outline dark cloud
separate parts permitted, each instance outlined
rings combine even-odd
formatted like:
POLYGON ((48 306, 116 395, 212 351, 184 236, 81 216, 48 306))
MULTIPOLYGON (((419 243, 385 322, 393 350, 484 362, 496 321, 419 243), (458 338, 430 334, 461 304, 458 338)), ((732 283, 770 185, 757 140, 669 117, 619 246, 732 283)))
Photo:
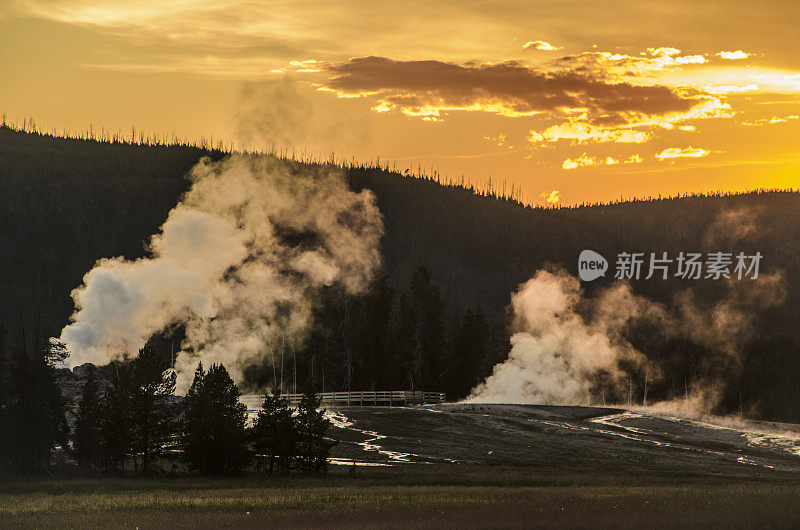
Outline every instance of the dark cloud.
POLYGON ((380 100, 391 108, 398 108, 410 114, 424 113, 425 109, 482 108, 489 111, 511 114, 527 114, 539 112, 559 113, 569 109, 587 108, 590 121, 607 124, 626 121, 633 116, 654 116, 687 112, 701 102, 697 99, 684 96, 665 86, 639 86, 624 82, 612 83, 595 75, 567 70, 543 72, 515 62, 506 62, 498 64, 462 65, 438 61, 398 61, 381 57, 359 57, 345 62, 329 64, 325 69, 334 76, 322 83, 323 87, 344 95, 377 94, 380 100))

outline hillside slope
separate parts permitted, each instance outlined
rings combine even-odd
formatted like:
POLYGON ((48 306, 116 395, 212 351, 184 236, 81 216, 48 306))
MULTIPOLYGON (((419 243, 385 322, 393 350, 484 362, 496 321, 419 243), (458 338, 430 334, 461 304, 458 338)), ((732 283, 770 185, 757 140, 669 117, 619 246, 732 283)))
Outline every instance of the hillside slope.
MULTIPOLYGON (((487 315, 493 329, 501 330, 511 293, 543 267, 555 265, 577 274, 577 258, 582 249, 594 249, 612 261, 619 252, 689 252, 740 251, 763 254, 762 274, 781 272, 785 279, 787 295, 783 304, 760 311, 752 311, 753 326, 752 341, 740 345, 744 375, 735 374, 724 403, 727 410, 749 409, 771 419, 789 421, 800 418, 800 396, 794 382, 800 375, 800 196, 795 192, 769 192, 719 196, 696 196, 555 209, 530 208, 516 202, 375 168, 354 167, 346 170, 352 189, 368 188, 375 193, 387 228, 382 242, 387 278, 396 296, 407 290, 411 273, 420 266, 427 266, 444 302, 443 322, 451 338, 466 310, 480 307, 487 315)), ((156 231, 187 186, 184 175, 203 155, 218 159, 226 155, 189 146, 144 146, 52 137, 0 128, 0 240, 5 251, 0 256, 0 323, 13 330, 22 322, 38 321, 42 334, 57 335, 74 309, 69 295, 97 259, 113 256, 138 257, 145 255, 144 242, 156 231)), ((671 397, 700 371, 716 370, 703 362, 704 349, 679 347, 643 333, 636 345, 651 357, 667 359, 672 380, 651 388, 652 396, 671 397)), ((727 294, 720 282, 672 279, 633 282, 634 292, 665 303, 690 287, 701 305, 714 303, 727 294)), ((390 385, 394 387, 409 380, 402 374, 385 382, 329 374, 328 388, 390 385)), ((502 336, 496 349, 470 377, 483 377, 507 350, 502 336)), ((611 275, 583 286, 588 295, 611 283, 611 275)), ((475 383, 462 383, 455 392, 463 392, 475 383)))
MULTIPOLYGON (((453 316, 466 308, 479 305, 492 316, 501 317, 512 290, 546 264, 558 264, 575 274, 579 252, 588 247, 610 257, 620 252, 700 251, 709 228, 721 212, 745 208, 755 213, 757 233, 742 244, 724 244, 707 250, 761 250, 766 270, 784 269, 789 282, 789 301, 797 301, 800 251, 800 194, 785 192, 754 193, 726 196, 700 196, 559 209, 528 208, 514 202, 374 168, 353 168, 348 171, 352 187, 374 190, 385 219, 386 233, 383 242, 386 269, 394 286, 402 290, 412 270, 422 264, 429 268, 453 316)), ((188 184, 183 175, 203 156, 220 158, 225 154, 181 146, 144 146, 50 137, 2 128, 0 132, 0 237, 6 251, 0 260, 0 290, 4 298, 0 320, 15 320, 20 310, 32 306, 39 307, 46 327, 56 332, 67 320, 72 308, 68 294, 98 258, 121 255, 132 259, 144 255, 143 242, 155 232, 188 184)), ((680 287, 697 286, 697 282, 639 282, 634 290, 662 301, 680 287)), ((780 327, 796 330, 800 320, 795 302, 781 309, 780 327)), ((587 287, 605 285, 603 279, 587 287)))
POLYGON ((424 407, 341 407, 327 412, 334 425, 334 436, 341 442, 334 451, 336 457, 363 464, 403 465, 427 463, 474 464, 516 467, 565 472, 611 472, 625 469, 628 473, 749 476, 791 476, 800 471, 800 438, 797 425, 750 422, 715 417, 685 418, 645 410, 627 410, 596 407, 517 405, 444 404, 424 407))

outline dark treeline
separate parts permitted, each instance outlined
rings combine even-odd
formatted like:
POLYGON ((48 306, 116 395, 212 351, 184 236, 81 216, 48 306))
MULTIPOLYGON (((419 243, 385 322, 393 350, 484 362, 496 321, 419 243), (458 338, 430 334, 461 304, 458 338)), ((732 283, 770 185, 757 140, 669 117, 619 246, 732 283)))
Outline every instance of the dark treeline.
POLYGON ((52 449, 56 446, 67 447, 69 438, 69 429, 65 415, 67 404, 63 397, 54 373, 54 365, 64 361, 64 352, 50 347, 49 342, 36 330, 30 339, 22 329, 19 337, 12 341, 4 327, 0 329, 0 471, 38 473, 50 469, 52 449))
MULTIPOLYGON (((576 275, 578 253, 588 247, 612 260, 619 252, 762 252, 762 273, 782 272, 786 281, 785 303, 752 314, 752 332, 737 344, 742 366, 726 379, 721 413, 742 411, 753 416, 786 421, 800 421, 800 407, 792 377, 800 371, 800 260, 800 193, 775 191, 660 198, 564 208, 536 208, 519 203, 517 197, 441 179, 435 174, 413 179, 382 166, 349 165, 345 170, 352 189, 372 189, 385 220, 384 275, 365 296, 347 297, 333 289, 323 294, 316 325, 303 351, 285 351, 283 377, 266 369, 247 374, 252 385, 278 379, 285 389, 301 388, 307 379, 328 390, 383 388, 445 390, 452 397, 461 396, 507 347, 506 312, 510 293, 541 269, 554 264, 576 275), (751 215, 755 227, 741 239, 708 236, 723 212, 741 212, 751 215), (442 304, 408 305, 409 299, 425 299, 423 288, 413 297, 415 270, 425 265, 442 304), (485 326, 489 336, 471 332, 485 326)), ((146 253, 143 244, 158 228, 187 186, 184 173, 202 156, 223 157, 225 153, 193 146, 139 145, 61 138, 17 131, 0 127, 0 235, 7 251, 0 257, 0 322, 15 322, 28 306, 39 308, 44 333, 57 336, 73 309, 69 295, 98 258, 113 256, 140 257, 146 253)), ((680 388, 719 370, 708 347, 673 343, 646 333, 631 340, 662 366, 665 377, 649 389, 651 400, 681 394, 680 388)), ((674 279, 631 282, 636 293, 669 305, 677 294, 691 288, 699 305, 709 307, 727 295, 719 282, 674 279)), ((611 276, 584 286, 589 297, 611 283, 611 276)))
MULTIPOLYGON (((300 346, 284 345, 275 356, 276 366, 254 366, 245 372, 246 381, 251 390, 275 385, 293 393, 309 384, 324 391, 343 391, 401 389, 445 392, 450 400, 461 399, 490 373, 493 366, 505 358, 507 341, 501 322, 490 322, 480 308, 469 309, 458 320, 448 321, 442 296, 426 267, 418 267, 412 274, 405 290, 399 293, 391 287, 385 274, 378 274, 364 295, 349 295, 334 287, 324 290, 315 309, 312 328, 306 341, 300 346)), ((161 352, 168 354, 169 343, 162 343, 161 352)))
POLYGON ((330 422, 324 415, 318 396, 309 386, 295 414, 277 389, 266 395, 261 409, 251 427, 247 425, 247 408, 239 402, 240 391, 222 364, 213 364, 207 371, 199 364, 187 395, 183 399, 175 397, 175 375, 168 363, 150 342, 133 358, 99 369, 90 364, 80 367, 77 391, 65 396, 59 383, 59 366, 67 353, 57 344, 44 339, 36 332, 31 342, 23 335, 9 345, 4 327, 0 329, 3 342, 0 346, 0 475, 108 473, 118 475, 169 473, 235 474, 250 470, 260 470, 272 474, 275 469, 280 472, 322 473, 326 471, 331 448, 337 443, 328 437, 330 422))

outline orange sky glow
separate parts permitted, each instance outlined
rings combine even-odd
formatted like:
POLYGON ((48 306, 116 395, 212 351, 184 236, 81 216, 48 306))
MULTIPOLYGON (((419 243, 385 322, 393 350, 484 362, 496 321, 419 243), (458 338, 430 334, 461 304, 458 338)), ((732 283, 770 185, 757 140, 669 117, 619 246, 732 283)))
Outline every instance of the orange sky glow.
POLYGON ((12 123, 33 117, 44 130, 142 131, 183 137, 223 139, 227 145, 301 151, 325 158, 389 161, 399 169, 433 168, 455 180, 521 189, 526 202, 543 205, 571 204, 683 193, 800 187, 800 42, 795 35, 800 5, 790 2, 690 1, 482 1, 402 2, 234 0, 9 0, 0 9, 0 109, 12 123))

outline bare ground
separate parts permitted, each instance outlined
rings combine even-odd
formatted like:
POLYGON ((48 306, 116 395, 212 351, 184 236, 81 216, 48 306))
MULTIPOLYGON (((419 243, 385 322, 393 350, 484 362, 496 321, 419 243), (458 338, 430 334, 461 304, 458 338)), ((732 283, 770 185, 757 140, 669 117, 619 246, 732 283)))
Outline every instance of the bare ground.
POLYGON ((328 411, 337 428, 334 435, 342 441, 335 451, 337 457, 363 462, 393 463, 416 462, 518 466, 540 471, 557 470, 568 472, 603 472, 624 470, 628 473, 664 473, 689 476, 718 475, 757 478, 794 477, 800 470, 800 432, 795 426, 770 424, 711 417, 688 419, 655 412, 592 407, 566 407, 526 405, 447 404, 430 407, 384 407, 344 408, 328 411))

